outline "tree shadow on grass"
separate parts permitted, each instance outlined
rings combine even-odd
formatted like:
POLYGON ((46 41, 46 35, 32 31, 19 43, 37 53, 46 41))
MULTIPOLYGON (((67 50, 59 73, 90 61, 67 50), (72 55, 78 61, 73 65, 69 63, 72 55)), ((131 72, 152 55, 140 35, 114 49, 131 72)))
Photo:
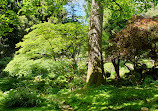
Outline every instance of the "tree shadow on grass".
POLYGON ((101 87, 84 90, 79 91, 75 93, 68 94, 66 98, 65 99, 66 104, 68 104, 76 110, 83 111, 124 111, 134 111, 138 110, 138 111, 142 108, 140 107, 147 107, 150 109, 154 109, 154 110, 158 108, 157 104, 158 102, 157 94, 158 90, 158 88, 154 87, 141 88, 135 87, 129 87, 119 88, 112 86, 99 86, 101 87))

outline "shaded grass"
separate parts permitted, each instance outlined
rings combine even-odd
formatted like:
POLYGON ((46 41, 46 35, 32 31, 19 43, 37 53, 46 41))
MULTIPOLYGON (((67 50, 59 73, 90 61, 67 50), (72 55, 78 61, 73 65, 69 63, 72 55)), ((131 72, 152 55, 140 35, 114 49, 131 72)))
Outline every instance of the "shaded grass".
MULTIPOLYGON (((117 87, 110 85, 102 86, 95 88, 93 87, 80 89, 73 91, 72 91, 68 89, 60 89, 62 90, 57 93, 59 94, 54 94, 48 93, 50 94, 44 95, 47 100, 44 104, 46 104, 40 107, 26 108, 16 108, 8 109, 4 107, 1 101, 0 102, 0 111, 55 111, 68 110, 70 109, 76 111, 140 111, 141 107, 147 107, 152 111, 158 111, 158 87, 155 83, 151 85, 145 86, 131 86, 125 87, 127 86, 121 86, 117 87)), ((10 89, 16 88, 16 83, 18 83, 18 81, 14 78, 10 78, 4 77, 6 78, 0 78, 0 91, 0 101, 2 97, 3 99, 3 94, 4 92, 9 90, 10 89)), ((120 84, 118 81, 116 83, 120 84)))
POLYGON ((141 87, 125 87, 117 88, 113 86, 101 86, 97 88, 85 89, 80 90, 73 92, 71 92, 67 94, 62 96, 60 94, 60 99, 64 99, 66 104, 70 105, 74 110, 81 111, 100 111, 104 110, 109 111, 138 111, 142 108, 140 107, 148 107, 151 111, 155 111, 158 110, 158 88, 153 86, 154 87, 139 88, 141 87))
MULTIPOLYGON (((84 88, 79 90, 71 91, 68 89, 63 89, 56 94, 48 94, 44 96, 47 100, 44 104, 44 105, 40 107, 26 108, 13 108, 9 109, 5 108, 1 102, 0 100, 0 110, 5 111, 58 111, 72 109, 68 111, 79 111, 140 111, 141 107, 147 107, 152 111, 158 111, 158 87, 154 84, 152 85, 143 87, 133 86, 127 87, 123 86, 121 87, 117 87, 110 85, 102 86, 95 88, 96 87, 84 88), (65 107, 64 109, 62 108, 65 107)), ((0 94, 0 98, 4 97, 3 96, 3 91, 1 91, 0 94)), ((6 80, 2 79, 1 83, 5 83, 4 81, 6 80)))
POLYGON ((6 109, 2 107, 0 107, 0 110, 3 111, 62 111, 60 110, 50 108, 40 107, 26 108, 16 108, 10 109, 6 109))

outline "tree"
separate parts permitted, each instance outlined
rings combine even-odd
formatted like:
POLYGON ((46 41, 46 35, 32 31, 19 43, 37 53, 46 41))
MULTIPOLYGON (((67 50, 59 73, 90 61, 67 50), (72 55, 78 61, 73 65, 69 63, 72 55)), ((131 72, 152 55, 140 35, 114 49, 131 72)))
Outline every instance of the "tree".
POLYGON ((118 48, 117 52, 119 53, 120 57, 121 58, 133 64, 134 68, 134 76, 137 83, 137 84, 141 84, 142 83, 144 78, 143 75, 143 70, 147 67, 141 64, 141 60, 145 58, 150 58, 154 60, 154 67, 158 66, 157 65, 157 60, 158 54, 157 50, 158 50, 157 46, 158 40, 158 20, 156 20, 158 17, 149 18, 145 18, 142 16, 135 16, 130 20, 129 21, 129 25, 128 23, 127 28, 122 30, 116 34, 115 41, 116 45, 114 46, 118 48))
MULTIPOLYGON (((23 70, 27 70, 24 66, 29 63, 28 67, 32 67, 33 64, 36 64, 36 61, 39 61, 50 60, 58 63, 59 62, 63 61, 72 63, 71 65, 73 74, 75 74, 78 67, 77 66, 77 62, 78 62, 76 57, 80 54, 84 55, 83 54, 82 51, 85 47, 88 40, 87 36, 88 28, 87 26, 84 26, 78 23, 74 23, 56 24, 52 24, 47 22, 32 26, 31 26, 32 31, 26 35, 24 37, 22 42, 20 42, 16 45, 19 49, 14 56, 13 60, 7 65, 6 70, 7 72, 8 70, 10 74, 24 75, 25 71, 23 70), (23 71, 21 72, 16 72, 18 71, 23 71), (15 66, 12 68, 10 67, 15 66)), ((66 67, 65 70, 67 70, 66 67)), ((28 72, 26 75, 27 76, 28 72)))
MULTIPOLYGON (((134 16, 129 22, 131 23, 127 25, 127 28, 122 30, 116 35, 118 37, 115 39, 119 40, 117 42, 117 47, 119 48, 120 54, 123 58, 130 61, 134 64, 136 65, 140 58, 144 57, 140 55, 149 50, 152 50, 148 52, 152 52, 155 50, 156 52, 155 46, 157 42, 157 29, 158 21, 155 19, 158 17, 150 18, 145 18, 142 16, 134 16)), ((155 53, 151 54, 154 55, 154 54, 155 53)))
POLYGON ((23 31, 20 27, 21 24, 17 14, 18 9, 17 2, 16 0, 3 0, 1 1, 0 2, 0 28, 1 26, 0 31, 0 56, 2 57, 6 56, 10 56, 14 51, 15 44, 19 42, 24 34, 24 29, 23 31))
MULTIPOLYGON (((65 19, 66 13, 65 8, 62 6, 68 2, 67 0, 23 0, 21 10, 20 8, 19 14, 21 15, 25 15, 27 17, 30 22, 32 18, 32 16, 38 20, 43 23, 44 22, 48 22, 49 20, 54 23, 58 23, 64 20, 62 19, 65 19)), ((36 22, 35 20, 34 22, 36 22)))
POLYGON ((0 56, 2 57, 7 56, 11 56, 15 51, 15 44, 17 44, 23 37, 28 32, 25 30, 31 27, 35 24, 38 24, 42 22, 59 23, 65 19, 67 14, 65 8, 63 7, 67 2, 71 2, 70 1, 64 0, 0 0, 0 44, 0 56), (9 51, 8 49, 9 47, 9 51))
POLYGON ((91 7, 91 14, 90 21, 89 32, 88 37, 89 35, 88 52, 88 68, 87 81, 87 85, 91 86, 92 85, 98 85, 103 84, 105 83, 104 74, 103 60, 102 55, 102 32, 103 16, 103 6, 101 1, 97 0, 92 0, 91 7))
MULTIPOLYGON (((106 2, 108 3, 104 4, 105 12, 104 12, 106 16, 104 20, 105 21, 104 24, 103 28, 105 32, 109 35, 109 42, 108 40, 109 45, 108 47, 104 45, 103 49, 105 52, 105 54, 106 58, 110 58, 111 62, 112 62, 115 69, 115 77, 116 79, 120 78, 119 74, 120 58, 121 60, 119 49, 116 45, 117 44, 116 35, 115 33, 117 33, 121 30, 126 28, 127 21, 131 19, 132 16, 137 14, 140 15, 140 14, 148 9, 155 6, 157 2, 155 0, 151 1, 150 0, 148 1, 143 2, 140 0, 113 0, 110 2, 106 2)), ((103 41, 104 43, 108 41, 103 41)))
MULTIPOLYGON (((91 77, 90 76, 92 75, 92 78, 93 78, 94 75, 94 80, 92 79, 92 83, 96 84, 94 81, 99 81, 100 80, 95 80, 97 78, 97 74, 90 74, 94 72, 92 71, 94 66, 98 66, 96 65, 93 66, 92 64, 100 64, 99 68, 100 66, 102 70, 102 71, 99 77, 100 78, 102 77, 99 84, 102 83, 103 83, 104 79, 103 74, 104 74, 104 70, 102 56, 102 49, 101 47, 102 43, 99 43, 99 47, 95 44, 95 40, 96 39, 96 41, 98 37, 101 41, 102 37, 102 34, 98 34, 97 36, 95 39, 95 32, 100 33, 101 33, 101 31, 99 32, 98 30, 96 31, 95 29, 95 27, 101 27, 98 25, 102 25, 103 20, 103 5, 101 2, 102 1, 97 0, 99 1, 93 1, 91 2, 95 4, 91 4, 91 11, 90 28, 90 32, 89 36, 91 36, 93 37, 90 37, 89 38, 89 44, 93 44, 91 48, 91 45, 89 45, 89 63, 88 68, 87 83, 90 84, 91 84, 91 82, 88 82, 91 77), (98 16, 100 16, 100 18, 94 19, 92 19, 98 16), (99 5, 102 5, 102 6, 98 7, 98 3, 100 3, 99 5), (90 42, 90 41, 94 41, 94 44, 90 42), (94 8, 99 7, 100 9, 96 9, 94 8), (90 39, 93 38, 94 40, 92 40, 90 39), (94 51, 97 49, 98 51, 94 51), (101 52, 98 52, 99 50, 101 52), (96 54, 97 52, 98 54, 98 55, 96 54), (94 35, 92 34, 94 33, 94 35)), ((132 15, 134 11, 133 7, 133 3, 132 6, 131 4, 129 6, 130 1, 126 2, 128 1, 123 0, 123 3, 121 0, 121 5, 116 2, 116 0, 112 0, 114 1, 104 1, 104 8, 105 8, 107 12, 107 10, 111 10, 112 14, 111 16, 111 20, 113 23, 109 29, 111 34, 111 30, 114 29, 119 30, 124 27, 125 20, 131 16, 132 15), (120 26, 117 25, 120 24, 120 26), (123 8, 121 7, 124 6, 123 8), (131 12, 132 12, 132 13, 128 13, 131 12), (132 8, 130 8, 131 6, 132 8), (126 17, 127 16, 129 17, 126 17)), ((119 65, 120 61, 118 58, 119 57, 112 59, 112 62, 115 68, 116 72, 116 78, 120 78, 119 73, 119 65), (117 63, 116 60, 116 58, 117 59, 117 63)), ((104 27, 107 31, 108 29, 107 27, 104 27)), ((94 67, 94 70, 97 70, 97 68, 95 69, 94 67)), ((99 29, 99 30, 103 30, 101 29, 103 28, 99 29)), ((107 18, 107 14, 106 17, 104 18, 107 18)))
POLYGON ((104 14, 105 12, 106 18, 105 17, 104 22, 105 20, 103 28, 105 32, 105 33, 109 35, 109 40, 107 41, 102 41, 105 42, 103 43, 108 42, 109 45, 104 45, 103 50, 105 52, 105 56, 106 58, 110 58, 110 60, 112 63, 114 67, 115 71, 115 79, 120 79, 119 69, 120 65, 120 59, 119 48, 115 45, 117 44, 115 38, 116 38, 115 33, 119 32, 121 30, 126 27, 126 23, 136 11, 135 7, 136 5, 137 4, 133 1, 129 0, 114 0, 110 2, 109 1, 107 6, 107 4, 104 5, 106 10, 105 10, 104 14))
POLYGON ((8 5, 9 3, 10 2, 5 0, 1 2, 0 5, 0 28, 1 26, 0 31, 0 37, 3 36, 7 35, 9 33, 7 32, 12 32, 13 31, 12 27, 17 26, 19 23, 18 22, 18 18, 16 13, 12 10, 10 8, 8 5), (11 28, 10 26, 11 24, 12 26, 11 28))
MULTIPOLYGON (((103 15, 103 5, 101 2, 101 0, 92 0, 91 5, 91 16, 90 20, 89 37, 89 49, 88 51, 89 55, 88 55, 89 57, 88 62, 89 60, 88 66, 87 83, 88 85, 97 84, 95 85, 102 84, 104 80, 103 75, 104 71, 103 70, 102 53, 101 45, 99 41, 101 41, 101 37, 102 33, 100 29, 102 29, 103 15), (98 29, 100 30, 95 30, 98 29)), ((133 9, 131 9, 132 13, 137 10, 138 11, 134 13, 139 13, 150 8, 151 8, 152 5, 156 6, 157 4, 156 0, 150 0, 143 2, 145 1, 139 0, 133 0, 135 1, 129 0, 123 0, 123 2, 127 2, 125 7, 130 8, 132 6, 133 9), (134 3, 136 4, 134 8, 132 3, 134 3)), ((127 11, 125 11, 127 13, 128 17, 125 17, 123 12, 127 8, 121 8, 124 7, 124 3, 122 3, 122 0, 120 1, 122 4, 122 6, 119 4, 117 0, 106 1, 106 0, 103 2, 105 3, 105 7, 111 10, 119 12, 119 13, 114 14, 116 17, 117 18, 117 15, 121 15, 123 14, 124 19, 122 21, 122 17, 120 16, 119 21, 119 22, 116 22, 116 25, 120 24, 120 22, 123 22, 123 23, 125 22, 127 18, 131 18, 130 17, 131 14, 127 11), (122 10, 123 10, 122 13, 121 10, 122 10), (114 3, 116 4, 113 4, 114 3)), ((117 64, 116 66, 120 65, 119 64, 119 60, 117 64)), ((113 61, 114 65, 115 65, 115 60, 113 61)), ((118 70, 120 69, 116 68, 117 71, 120 71, 118 70)), ((122 28, 125 26, 121 26, 122 28)), ((115 18, 114 20, 116 20, 115 18)))

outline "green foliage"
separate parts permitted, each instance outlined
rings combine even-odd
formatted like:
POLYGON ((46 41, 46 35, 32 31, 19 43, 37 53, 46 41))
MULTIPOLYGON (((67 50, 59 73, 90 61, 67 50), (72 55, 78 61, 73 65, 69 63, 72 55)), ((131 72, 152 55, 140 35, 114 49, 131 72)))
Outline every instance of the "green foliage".
MULTIPOLYGON (((17 88, 17 83, 19 82, 17 78, 9 77, 2 77, 4 78, 0 78, 0 89, 5 92, 6 91, 10 91, 8 90, 13 89, 17 88)), ((7 76, 8 76, 8 75, 7 74, 7 76)))
POLYGON ((28 60, 23 54, 22 57, 20 55, 16 55, 13 60, 9 63, 5 69, 5 71, 8 71, 9 72, 11 76, 19 76, 34 77, 39 75, 40 76, 45 77, 50 76, 50 78, 54 78, 58 76, 58 74, 64 75, 64 73, 67 74, 65 73, 70 73, 72 69, 71 62, 65 61, 56 61, 49 59, 45 59, 31 60, 33 59, 28 60))
POLYGON ((10 25, 16 26, 19 25, 18 17, 16 13, 17 12, 15 12, 8 7, 7 8, 7 4, 8 4, 10 3, 6 0, 1 0, 0 3, 1 1, 0 6, 1 9, 0 10, 1 11, 0 16, 0 28, 1 26, 0 31, 0 38, 3 36, 7 35, 8 32, 12 32, 13 30, 13 29, 10 25))
POLYGON ((158 85, 158 80, 157 80, 153 82, 155 85, 158 85))
MULTIPOLYGON (((23 76, 31 79, 31 78, 36 82, 29 81, 30 84, 34 84, 38 90, 43 90, 47 92, 46 90, 49 90, 49 92, 56 93, 59 89, 66 88, 64 87, 71 88, 72 86, 75 88, 79 87, 84 85, 85 80, 83 79, 78 75, 74 75, 73 69, 73 65, 71 61, 56 61, 49 59, 28 60, 26 58, 18 56, 17 54, 11 62, 10 62, 6 68, 5 71, 8 71, 11 76, 15 76, 18 77, 23 78, 23 76), (53 88, 53 89, 51 88, 52 86, 53 88), (49 87, 50 85, 50 89, 49 87)), ((26 82, 28 82, 27 80, 26 82)))
MULTIPOLYGON (((82 60, 78 62, 78 73, 82 75, 86 75, 87 74, 87 68, 88 68, 88 65, 86 61, 82 60)), ((81 55, 83 57, 83 59, 86 58, 86 55, 81 55)), ((82 58, 81 58, 82 59, 82 58)))
MULTIPOLYGON (((0 69, 3 69, 5 68, 7 64, 11 61, 12 58, 10 57, 3 57, 5 58, 0 59, 0 69)), ((0 71, 1 73, 1 70, 0 71)))
POLYGON ((105 2, 104 7, 105 5, 106 10, 105 8, 105 24, 104 22, 105 31, 110 30, 113 32, 113 31, 116 32, 125 27, 126 23, 126 21, 130 19, 133 14, 136 13, 136 3, 134 1, 130 0, 116 0, 116 2, 111 1, 109 2, 110 1, 105 2), (118 4, 116 4, 117 2, 118 4), (117 5, 119 4, 119 6, 117 5))
MULTIPOLYGON (((62 21, 63 21, 64 17, 66 16, 66 12, 64 8, 63 7, 64 4, 68 2, 67 0, 60 1, 60 0, 33 0, 29 1, 31 0, 23 0, 22 2, 22 6, 20 10, 19 9, 19 14, 22 15, 26 15, 29 20, 32 20, 28 18, 30 18, 30 15, 34 15, 36 19, 37 19, 42 22, 47 21, 48 23, 49 18, 53 17, 53 19, 57 19, 58 19, 58 23, 62 21)), ((53 20, 53 23, 56 23, 55 20, 53 20)))
POLYGON ((20 88, 10 90, 8 93, 8 96, 5 97, 3 102, 4 102, 5 107, 11 108, 18 107, 33 107, 41 105, 41 104, 44 100, 45 99, 41 97, 36 91, 37 90, 33 90, 26 87, 18 87, 20 88))
POLYGON ((147 76, 144 81, 143 84, 144 85, 149 85, 151 83, 155 82, 152 77, 149 77, 147 76))
POLYGON ((152 7, 155 6, 157 6, 158 3, 157 0, 134 0, 134 2, 136 2, 138 6, 137 8, 141 11, 146 11, 152 7))
POLYGON ((17 44, 17 47, 20 48, 16 53, 12 61, 10 61, 4 71, 8 72, 11 77, 13 77, 17 78, 18 82, 16 83, 17 87, 28 86, 32 89, 35 89, 42 93, 56 93, 60 90, 64 88, 69 88, 74 90, 75 89, 79 87, 83 87, 85 82, 85 76, 84 78, 79 74, 85 73, 86 68, 84 63, 80 63, 79 70, 82 70, 82 72, 74 74, 74 64, 72 59, 72 56, 77 55, 79 52, 82 56, 82 52, 84 55, 85 46, 87 41, 86 34, 87 27, 83 26, 78 23, 56 24, 44 23, 33 26, 32 30, 29 34, 24 37, 23 41, 17 44), (25 80, 24 78, 29 78, 25 80))
POLYGON ((34 30, 24 37, 23 42, 18 43, 17 46, 22 48, 16 53, 21 53, 31 57, 29 58, 32 58, 37 59, 43 57, 49 57, 53 56, 54 58, 58 57, 62 55, 71 56, 75 53, 76 53, 80 50, 85 46, 86 46, 87 37, 87 32, 88 28, 85 26, 83 26, 78 23, 56 24, 58 25, 47 23, 42 23, 44 24, 39 24, 34 26, 30 29, 34 30))
POLYGON ((157 6, 155 7, 154 7, 149 10, 144 14, 150 17, 157 16, 158 16, 158 6, 157 6))
POLYGON ((18 43, 26 32, 24 31, 25 29, 21 27, 21 22, 17 13, 20 8, 19 2, 22 0, 0 0, 0 28, 1 26, 0 31, 0 41, 1 39, 0 46, 0 57, 5 57, 10 56, 14 53, 15 49, 15 44, 18 43))
POLYGON ((62 67, 61 68, 61 72, 64 69, 62 73, 64 72, 66 73, 64 66, 68 66, 64 64, 66 62, 63 62, 63 66, 60 62, 53 63, 53 60, 49 60, 54 58, 54 60, 55 60, 61 56, 71 57, 75 54, 79 53, 79 52, 84 50, 84 46, 86 46, 86 40, 87 42, 86 33, 87 27, 83 26, 78 23, 56 24, 58 25, 47 23, 42 23, 44 24, 35 25, 30 33, 24 37, 23 42, 18 43, 16 47, 20 47, 19 51, 17 51, 15 56, 13 60, 9 63, 5 70, 5 71, 9 71, 11 75, 18 75, 22 76, 23 75, 27 75, 27 76, 32 74, 35 75, 43 75, 52 71, 56 69, 54 66, 62 67), (52 65, 50 64, 55 64, 57 65, 52 65), (48 68, 51 67, 53 68, 48 68), (37 69, 38 71, 35 70, 37 69))
POLYGON ((158 70, 158 69, 153 67, 154 68, 149 68, 149 70, 145 73, 147 77, 148 77, 155 81, 158 79, 158 72, 157 74, 158 70))

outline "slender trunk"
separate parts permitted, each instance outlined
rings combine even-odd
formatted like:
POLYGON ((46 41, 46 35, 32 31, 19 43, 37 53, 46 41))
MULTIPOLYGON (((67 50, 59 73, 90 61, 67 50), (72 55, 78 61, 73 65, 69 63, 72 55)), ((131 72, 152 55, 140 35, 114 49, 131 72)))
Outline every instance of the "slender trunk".
POLYGON ((112 63, 115 69, 115 78, 116 80, 120 79, 119 68, 120 63, 120 59, 117 59, 117 63, 116 64, 116 59, 114 59, 113 58, 112 63))
POLYGON ((91 7, 91 14, 90 21, 89 32, 88 37, 89 35, 88 53, 88 68, 87 81, 87 85, 89 86, 93 85, 97 86, 105 83, 105 78, 103 77, 104 73, 103 61, 102 54, 102 50, 101 46, 102 40, 102 31, 103 15, 103 7, 101 3, 101 1, 97 0, 92 0, 91 7))
POLYGON ((77 67, 76 55, 77 54, 73 53, 72 58, 73 58, 72 63, 73 61, 73 66, 74 74, 77 74, 78 68, 77 70, 78 65, 77 67))
POLYGON ((157 65, 157 60, 155 58, 154 63, 154 67, 158 66, 157 65))
POLYGON ((157 49, 156 43, 155 42, 153 50, 154 60, 154 67, 158 66, 157 65, 157 53, 156 49, 157 49))

